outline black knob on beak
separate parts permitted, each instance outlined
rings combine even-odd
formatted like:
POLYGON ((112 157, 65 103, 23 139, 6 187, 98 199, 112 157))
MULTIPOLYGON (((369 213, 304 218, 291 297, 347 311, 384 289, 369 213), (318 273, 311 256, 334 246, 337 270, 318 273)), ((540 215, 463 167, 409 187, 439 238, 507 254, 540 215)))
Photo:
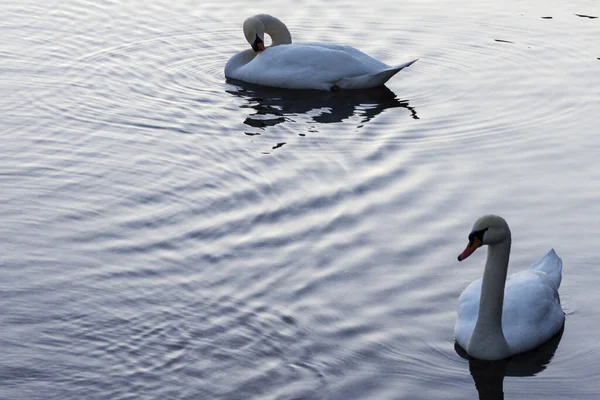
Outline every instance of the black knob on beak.
POLYGON ((263 40, 257 35, 256 36, 254 41, 252 44, 252 48, 255 52, 259 52, 264 50, 265 48, 263 40))

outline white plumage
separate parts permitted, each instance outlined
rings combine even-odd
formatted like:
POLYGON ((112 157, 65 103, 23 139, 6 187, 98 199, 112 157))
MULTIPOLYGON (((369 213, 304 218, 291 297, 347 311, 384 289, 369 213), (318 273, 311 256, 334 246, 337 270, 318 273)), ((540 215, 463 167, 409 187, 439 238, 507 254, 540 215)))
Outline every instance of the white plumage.
POLYGON ((306 89, 329 90, 335 87, 342 89, 365 89, 381 86, 395 74, 417 60, 413 60, 396 66, 390 66, 369 56, 355 48, 343 45, 322 43, 291 43, 291 36, 284 23, 271 16, 263 14, 249 18, 244 24, 244 33, 251 46, 263 42, 264 32, 272 36, 272 45, 262 51, 246 50, 236 54, 227 62, 225 69, 225 77, 260 85, 294 89, 306 89))
POLYGON ((470 243, 458 259, 465 259, 480 245, 487 244, 491 247, 488 253, 484 277, 473 282, 463 291, 459 299, 459 307, 455 330, 455 339, 472 357, 485 359, 500 359, 533 349, 553 337, 563 326, 565 318, 560 302, 558 290, 562 277, 562 261, 552 248, 543 258, 525 270, 506 277, 510 247, 510 231, 505 221, 498 216, 484 216, 477 221, 470 236, 470 243), (478 235, 482 236, 481 244, 476 243, 478 235), (482 297, 482 289, 489 292, 482 297))

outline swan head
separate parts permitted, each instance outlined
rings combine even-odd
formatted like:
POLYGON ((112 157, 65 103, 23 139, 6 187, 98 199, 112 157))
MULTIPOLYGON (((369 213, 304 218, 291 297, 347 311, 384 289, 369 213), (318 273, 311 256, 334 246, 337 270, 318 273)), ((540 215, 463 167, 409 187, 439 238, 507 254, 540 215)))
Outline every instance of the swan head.
POLYGON ((502 217, 490 214, 481 217, 475 222, 471 231, 468 237, 469 243, 463 252, 458 256, 458 260, 461 261, 465 259, 473 253, 478 248, 484 245, 495 245, 511 239, 511 233, 507 223, 502 217))
POLYGON ((243 24, 243 31, 246 39, 256 53, 265 50, 264 41, 265 28, 263 23, 256 15, 245 20, 243 24))

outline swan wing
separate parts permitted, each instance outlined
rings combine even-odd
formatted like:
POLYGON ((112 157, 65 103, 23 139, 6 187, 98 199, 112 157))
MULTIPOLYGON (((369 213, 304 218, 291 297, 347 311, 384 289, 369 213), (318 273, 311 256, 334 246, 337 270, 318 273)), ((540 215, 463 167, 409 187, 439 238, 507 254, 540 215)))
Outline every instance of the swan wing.
POLYGON ((329 90, 335 85, 346 88, 364 88, 380 86, 398 71, 412 63, 406 63, 395 67, 391 67, 367 55, 359 50, 349 46, 319 43, 295 43, 295 44, 272 46, 262 52, 245 64, 237 65, 233 68, 226 68, 226 77, 262 85, 298 89, 310 89, 329 90), (343 82, 341 86, 337 84, 343 82))
POLYGON ((539 346, 557 333, 563 325, 565 317, 560 302, 560 298, 556 285, 544 274, 532 269, 528 269, 511 275, 507 279, 502 320, 503 332, 510 349, 513 354, 529 350, 539 346))
POLYGON ((341 88, 346 88, 359 89, 376 87, 384 85, 390 78, 403 69, 413 64, 417 59, 411 61, 392 67, 385 68, 381 71, 362 75, 354 77, 343 78, 335 83, 341 88))

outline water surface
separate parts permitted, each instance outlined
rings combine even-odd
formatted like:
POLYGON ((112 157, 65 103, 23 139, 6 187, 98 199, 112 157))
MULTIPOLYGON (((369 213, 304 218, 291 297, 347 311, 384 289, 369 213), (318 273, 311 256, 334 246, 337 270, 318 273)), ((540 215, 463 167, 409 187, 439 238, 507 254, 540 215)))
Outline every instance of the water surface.
POLYGON ((497 396, 503 390, 507 399, 596 399, 600 390, 598 238, 600 234, 600 171, 598 164, 600 113, 600 21, 597 1, 473 2, 468 1, 348 2, 281 1, 249 2, 33 1, 6 0, 0 6, 0 144, 0 272, 0 399, 462 399, 497 396), (490 367, 467 361, 454 348, 453 329, 457 298, 469 282, 481 276, 485 251, 460 264, 456 261, 475 218, 490 211, 506 217, 513 231, 512 272, 527 267, 553 246, 564 261, 564 277, 560 292, 567 318, 563 335, 535 354, 490 367), (419 57, 419 61, 393 78, 385 88, 358 93, 293 93, 224 81, 223 68, 230 55, 247 47, 240 28, 243 19, 261 11, 276 15, 288 25, 295 41, 322 41, 350 44, 391 65, 419 57))

